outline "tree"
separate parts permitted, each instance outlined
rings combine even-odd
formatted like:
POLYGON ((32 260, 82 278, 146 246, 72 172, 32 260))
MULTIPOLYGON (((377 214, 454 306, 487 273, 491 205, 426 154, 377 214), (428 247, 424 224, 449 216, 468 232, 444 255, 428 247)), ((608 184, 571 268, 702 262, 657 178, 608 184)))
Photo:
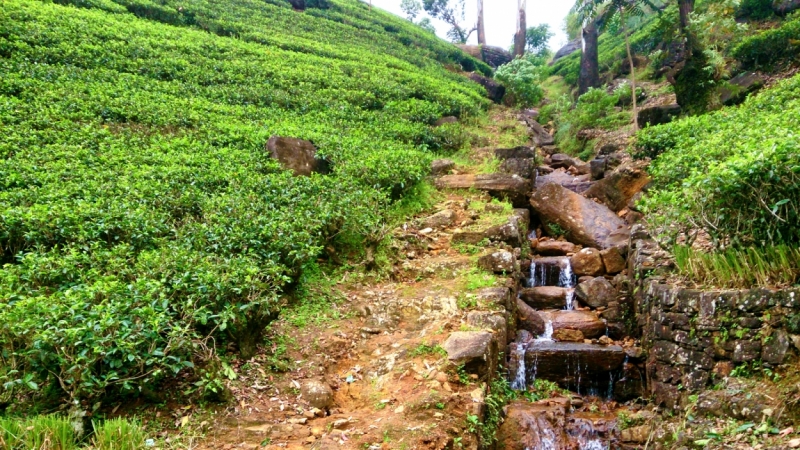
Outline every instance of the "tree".
POLYGON ((548 52, 547 44, 550 38, 554 36, 547 24, 542 24, 537 26, 528 28, 526 34, 526 48, 527 52, 540 56, 544 55, 548 52))
POLYGON ((527 30, 526 21, 526 0, 518 0, 518 17, 517 32, 515 36, 514 50, 515 56, 523 56, 525 52, 526 34, 527 30))
POLYGON ((598 4, 597 0, 578 0, 573 7, 571 13, 575 15, 577 22, 581 24, 581 35, 583 43, 582 48, 580 64, 579 85, 579 95, 586 93, 590 88, 599 87, 600 83, 599 74, 598 40, 597 19, 597 8, 598 4))
POLYGON ((478 17, 477 22, 478 44, 481 45, 486 45, 486 39, 484 21, 484 17, 483 0, 478 0, 478 17))
POLYGON ((461 23, 465 20, 465 0, 423 0, 423 8, 430 16, 441 20, 451 26, 447 33, 448 38, 455 43, 466 43, 470 35, 476 31, 477 27, 469 29, 461 23))
POLYGON ((400 7, 406 15, 409 21, 413 22, 415 18, 419 15, 422 10, 422 4, 417 0, 402 0, 400 7))
POLYGON ((435 27, 429 18, 426 17, 421 19, 415 23, 421 28, 433 34, 437 33, 435 27))

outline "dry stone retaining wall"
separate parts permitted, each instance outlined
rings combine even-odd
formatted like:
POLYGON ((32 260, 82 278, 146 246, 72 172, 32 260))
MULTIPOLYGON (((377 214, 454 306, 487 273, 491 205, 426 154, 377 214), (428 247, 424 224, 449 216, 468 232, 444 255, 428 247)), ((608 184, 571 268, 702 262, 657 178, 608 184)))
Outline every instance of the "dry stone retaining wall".
POLYGON ((682 405, 691 394, 699 392, 731 374, 739 365, 746 364, 773 367, 787 363, 796 357, 800 344, 800 288, 781 290, 755 289, 745 290, 698 290, 667 284, 659 273, 669 265, 667 255, 642 229, 638 227, 632 234, 629 263, 634 279, 634 300, 643 344, 649 353, 647 361, 647 379, 650 392, 657 402, 672 408, 682 405))

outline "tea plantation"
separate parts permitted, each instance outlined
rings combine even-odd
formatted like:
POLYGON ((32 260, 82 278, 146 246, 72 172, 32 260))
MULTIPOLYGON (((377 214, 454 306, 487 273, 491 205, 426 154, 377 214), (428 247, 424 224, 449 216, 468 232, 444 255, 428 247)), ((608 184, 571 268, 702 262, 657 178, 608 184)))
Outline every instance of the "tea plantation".
POLYGON ((63 400, 83 400, 150 387, 208 360, 206 349, 233 344, 245 356, 252 354, 263 329, 278 313, 282 295, 295 284, 301 271, 328 247, 339 250, 376 244, 387 206, 413 188, 426 174, 434 152, 445 146, 452 129, 429 126, 443 115, 469 116, 486 107, 481 88, 447 69, 490 71, 487 67, 409 23, 352 0, 334 0, 299 13, 284 0, 229 0, 225 1, 71 0, 65 1, 5 0, 0 11, 0 377, 0 403, 40 394, 63 400), (311 140, 332 163, 333 174, 294 178, 269 158, 263 146, 272 134, 311 140))

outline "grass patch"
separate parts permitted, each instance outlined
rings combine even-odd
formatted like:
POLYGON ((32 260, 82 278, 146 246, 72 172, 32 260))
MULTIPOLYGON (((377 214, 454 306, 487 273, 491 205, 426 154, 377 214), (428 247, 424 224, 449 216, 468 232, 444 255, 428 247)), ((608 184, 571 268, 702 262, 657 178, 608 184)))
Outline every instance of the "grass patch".
POLYGON ((410 350, 409 355, 411 357, 415 357, 431 355, 437 355, 441 357, 446 356, 447 352, 443 348, 437 344, 432 344, 420 343, 419 345, 410 350))
POLYGON ((143 430, 138 422, 119 418, 102 421, 93 421, 94 432, 91 437, 91 445, 87 446, 80 441, 70 420, 65 417, 54 415, 42 415, 25 418, 0 417, 0 449, 7 450, 76 450, 80 449, 103 450, 139 450, 145 447, 145 436, 143 430))
POLYGON ((484 270, 474 267, 462 272, 459 276, 462 281, 463 279, 464 286, 468 291, 472 291, 484 288, 497 286, 500 282, 500 278, 494 274, 484 270))
POLYGON ((726 288, 750 288, 754 286, 771 287, 784 287, 796 284, 800 278, 800 249, 783 245, 779 246, 735 248, 710 253, 697 250, 687 246, 675 246, 673 252, 678 270, 681 276, 699 285, 726 288))

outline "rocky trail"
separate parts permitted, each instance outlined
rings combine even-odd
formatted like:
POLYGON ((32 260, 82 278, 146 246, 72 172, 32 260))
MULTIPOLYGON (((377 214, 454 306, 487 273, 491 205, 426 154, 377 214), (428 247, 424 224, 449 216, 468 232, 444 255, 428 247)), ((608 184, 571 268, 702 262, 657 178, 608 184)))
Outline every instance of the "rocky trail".
POLYGON ((282 322, 273 333, 289 335, 289 371, 279 374, 269 368, 275 356, 265 352, 252 360, 236 364, 237 380, 231 383, 236 405, 217 413, 198 448, 433 449, 458 448, 555 449, 639 448, 649 438, 649 426, 621 429, 616 422, 621 413, 643 424, 651 413, 635 402, 644 392, 642 352, 632 334, 631 302, 627 295, 626 260, 630 221, 637 213, 628 205, 646 181, 645 173, 620 153, 607 154, 587 164, 557 152, 549 135, 529 114, 521 113, 518 120, 531 135, 534 146, 490 150, 500 162, 500 173, 475 174, 473 168, 445 160, 434 161, 432 172, 442 197, 433 214, 412 220, 392 233, 401 257, 389 281, 367 284, 341 282, 337 319, 297 327, 282 322), (501 400, 517 397, 500 410, 501 400))

